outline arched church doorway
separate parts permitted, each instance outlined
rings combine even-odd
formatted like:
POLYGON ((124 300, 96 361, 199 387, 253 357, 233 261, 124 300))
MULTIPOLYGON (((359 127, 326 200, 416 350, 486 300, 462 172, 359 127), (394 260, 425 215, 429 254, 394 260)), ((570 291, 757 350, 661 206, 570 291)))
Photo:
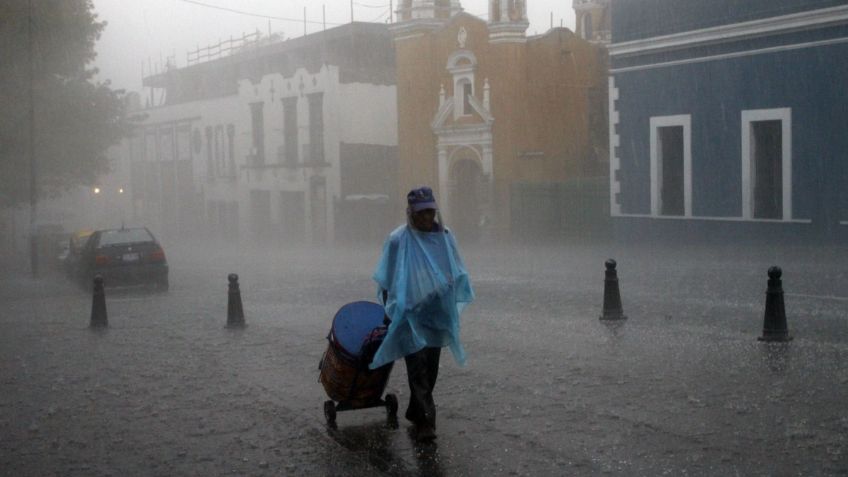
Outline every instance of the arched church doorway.
POLYGON ((477 160, 475 152, 469 149, 464 149, 457 152, 455 161, 451 170, 449 182, 449 200, 450 214, 448 226, 454 231, 459 240, 466 241, 475 241, 480 238, 484 217, 484 205, 486 197, 486 185, 482 170, 477 160))

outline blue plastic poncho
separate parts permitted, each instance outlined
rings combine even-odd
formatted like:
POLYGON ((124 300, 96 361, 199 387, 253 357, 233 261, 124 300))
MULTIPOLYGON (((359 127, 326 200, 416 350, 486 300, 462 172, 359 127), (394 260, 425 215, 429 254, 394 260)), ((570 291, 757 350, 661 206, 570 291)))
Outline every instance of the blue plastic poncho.
POLYGON ((375 369, 426 347, 449 347, 458 364, 464 365, 466 356, 460 341, 460 316, 464 308, 474 300, 474 294, 470 280, 459 253, 455 240, 449 231, 427 232, 418 231, 408 225, 403 225, 392 232, 385 242, 380 260, 373 276, 378 285, 378 297, 392 321, 382 344, 369 367, 375 369), (387 290, 387 298, 383 303, 382 290, 387 290))

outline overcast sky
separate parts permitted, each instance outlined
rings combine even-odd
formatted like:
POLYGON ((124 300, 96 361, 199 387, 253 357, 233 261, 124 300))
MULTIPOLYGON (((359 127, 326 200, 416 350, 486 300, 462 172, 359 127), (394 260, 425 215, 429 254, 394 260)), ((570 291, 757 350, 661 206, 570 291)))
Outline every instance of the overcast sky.
MULTIPOLYGON (((326 7, 326 20, 328 28, 351 20, 351 0, 93 0, 99 19, 109 22, 96 47, 98 55, 95 65, 100 69, 99 80, 109 79, 114 87, 137 91, 141 90, 142 63, 147 74, 149 61, 155 66, 171 55, 175 58, 178 66, 185 66, 187 51, 216 43, 220 40, 259 30, 267 35, 269 27, 273 33, 281 33, 287 38, 302 36, 304 32, 303 18, 305 6, 308 32, 319 31, 322 27, 322 5, 326 7), (233 12, 226 9, 255 14, 254 16, 233 12)), ((550 26, 552 12, 555 24, 574 29, 574 14, 571 0, 528 0, 529 34, 544 33, 550 26)), ((354 0, 354 20, 386 22, 389 17, 389 0, 354 0)), ((488 0, 461 0, 464 10, 486 20, 488 12, 488 0)), ((398 0, 394 0, 396 9, 398 0)))

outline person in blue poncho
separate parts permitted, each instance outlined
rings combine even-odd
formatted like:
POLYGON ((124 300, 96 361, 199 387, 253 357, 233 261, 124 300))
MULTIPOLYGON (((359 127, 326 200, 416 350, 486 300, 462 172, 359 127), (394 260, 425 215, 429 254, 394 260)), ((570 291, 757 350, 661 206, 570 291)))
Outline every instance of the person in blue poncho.
POLYGON ((435 439, 436 411, 432 393, 437 379, 441 349, 448 346, 458 364, 464 365, 466 357, 460 339, 460 316, 465 306, 474 300, 474 292, 453 235, 443 226, 432 190, 428 187, 421 187, 408 192, 407 223, 394 230, 385 241, 381 257, 373 277, 378 285, 378 297, 391 321, 384 339, 374 356, 369 368, 375 369, 403 357, 406 363, 410 393, 410 402, 405 415, 415 426, 418 440, 435 439))

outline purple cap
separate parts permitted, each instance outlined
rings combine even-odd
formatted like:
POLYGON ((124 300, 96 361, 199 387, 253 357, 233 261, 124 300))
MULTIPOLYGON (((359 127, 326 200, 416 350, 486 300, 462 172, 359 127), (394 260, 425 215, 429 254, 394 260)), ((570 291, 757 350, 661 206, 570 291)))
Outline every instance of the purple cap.
POLYGON ((436 209, 438 208, 431 188, 424 186, 410 191, 407 195, 407 201, 410 208, 414 213, 425 209, 436 209))

